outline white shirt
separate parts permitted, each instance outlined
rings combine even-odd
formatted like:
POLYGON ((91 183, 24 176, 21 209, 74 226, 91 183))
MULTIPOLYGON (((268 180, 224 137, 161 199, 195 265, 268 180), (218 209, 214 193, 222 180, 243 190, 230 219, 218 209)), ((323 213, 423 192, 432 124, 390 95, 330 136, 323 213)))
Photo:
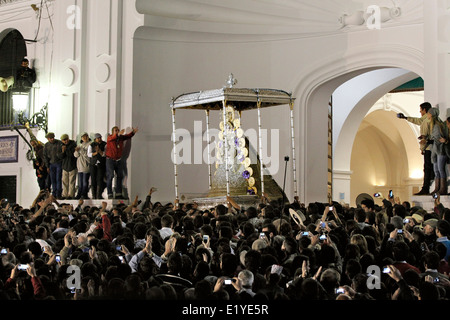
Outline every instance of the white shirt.
POLYGON ((34 240, 39 243, 41 246, 41 248, 48 247, 46 246, 51 247, 45 240, 39 239, 34 240))
POLYGON ((168 237, 172 235, 174 233, 172 229, 167 227, 162 227, 159 231, 161 236, 163 240, 168 237))

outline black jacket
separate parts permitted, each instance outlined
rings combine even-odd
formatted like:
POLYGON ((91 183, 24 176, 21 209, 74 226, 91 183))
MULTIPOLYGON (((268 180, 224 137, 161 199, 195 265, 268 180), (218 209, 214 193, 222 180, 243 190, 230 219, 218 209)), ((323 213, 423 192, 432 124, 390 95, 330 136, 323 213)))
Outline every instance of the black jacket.
MULTIPOLYGON (((98 165, 105 167, 106 165, 106 157, 102 156, 99 154, 98 154, 90 158, 90 165, 93 166, 100 166, 98 165)), ((102 142, 98 143, 94 141, 95 142, 92 142, 90 146, 92 148, 92 152, 93 154, 96 150, 96 146, 98 145, 101 151, 105 153, 106 143, 105 141, 100 141, 102 142)))
POLYGON ((68 144, 66 145, 63 144, 63 148, 65 145, 65 151, 60 152, 58 156, 62 161, 62 169, 65 171, 69 171, 69 172, 75 169, 77 169, 77 159, 74 155, 75 149, 77 147, 77 143, 73 140, 69 140, 68 144))

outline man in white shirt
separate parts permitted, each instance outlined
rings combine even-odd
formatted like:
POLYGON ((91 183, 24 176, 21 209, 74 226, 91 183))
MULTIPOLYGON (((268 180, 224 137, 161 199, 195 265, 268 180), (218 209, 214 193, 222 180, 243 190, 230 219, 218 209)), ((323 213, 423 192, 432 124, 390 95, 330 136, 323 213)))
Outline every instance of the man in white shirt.
POLYGON ((159 230, 161 237, 163 240, 169 237, 174 233, 173 229, 174 219, 170 214, 164 214, 161 219, 161 224, 162 228, 159 230))
POLYGON ((146 256, 150 257, 155 263, 158 268, 160 268, 163 261, 163 259, 155 254, 152 250, 152 236, 147 234, 146 239, 146 244, 144 248, 133 256, 130 261, 129 265, 132 271, 132 273, 138 272, 139 270, 139 264, 142 259, 146 256))
POLYGON ((40 244, 42 248, 48 247, 52 247, 51 246, 46 240, 48 239, 48 233, 47 228, 46 228, 43 226, 39 226, 37 231, 36 233, 36 237, 35 241, 39 243, 40 244))

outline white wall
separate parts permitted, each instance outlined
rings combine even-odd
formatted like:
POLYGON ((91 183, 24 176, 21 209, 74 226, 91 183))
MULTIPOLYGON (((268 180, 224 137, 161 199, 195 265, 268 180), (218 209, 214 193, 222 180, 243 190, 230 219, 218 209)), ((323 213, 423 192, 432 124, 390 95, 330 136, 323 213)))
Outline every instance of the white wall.
MULTIPOLYGON (((135 97, 133 115, 134 121, 144 121, 147 125, 140 141, 151 147, 140 151, 137 157, 132 159, 134 166, 139 169, 132 172, 133 182, 143 175, 149 178, 138 184, 138 189, 147 189, 155 181, 160 182, 160 198, 172 202, 174 194, 173 167, 170 158, 171 145, 170 136, 171 132, 169 103, 171 97, 184 93, 221 87, 231 71, 237 79, 239 87, 264 87, 277 88, 293 92, 296 99, 294 108, 297 144, 298 174, 300 198, 304 201, 326 201, 327 136, 326 107, 332 92, 342 83, 354 76, 381 67, 400 67, 420 75, 423 70, 422 24, 406 24, 402 27, 394 26, 376 31, 360 28, 354 32, 346 30, 332 34, 318 33, 306 37, 299 31, 293 35, 272 33, 262 34, 245 34, 250 26, 246 25, 239 30, 236 24, 227 23, 228 30, 222 25, 213 23, 208 20, 210 7, 195 21, 180 14, 175 8, 180 2, 172 1, 176 13, 168 18, 163 18, 157 8, 144 8, 144 2, 138 0, 142 12, 147 13, 146 26, 139 29, 135 36, 135 58, 143 63, 135 66, 135 97), (211 26, 211 29, 197 30, 201 26, 211 26), (148 169, 143 164, 151 164, 148 169)), ((179 177, 180 189, 201 193, 207 189, 207 169, 199 164, 188 168, 182 168, 179 177)), ((275 111, 267 111, 264 126, 281 129, 279 156, 289 155, 289 143, 284 143, 283 137, 289 137, 288 126, 280 123, 286 115, 275 111)), ((177 127, 192 129, 194 120, 202 119, 203 115, 192 112, 177 120, 177 127)), ((288 196, 292 195, 292 180, 289 176, 286 186, 288 196)), ((365 106, 366 112, 381 96, 381 92, 371 103, 365 106)), ((278 182, 282 183, 282 171, 274 175, 278 182)))

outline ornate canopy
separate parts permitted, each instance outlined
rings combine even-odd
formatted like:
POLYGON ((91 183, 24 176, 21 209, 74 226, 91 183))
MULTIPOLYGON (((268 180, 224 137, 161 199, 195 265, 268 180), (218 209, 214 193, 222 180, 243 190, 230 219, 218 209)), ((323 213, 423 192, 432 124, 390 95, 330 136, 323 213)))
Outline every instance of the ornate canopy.
POLYGON ((261 108, 282 105, 289 105, 294 99, 291 94, 281 90, 273 89, 263 89, 241 88, 225 87, 221 89, 216 89, 183 94, 173 99, 172 108, 177 109, 188 109, 211 110, 221 110, 223 107, 223 101, 233 104, 233 105, 237 111, 243 111, 257 108, 258 100, 261 108))
MULTIPOLYGON (((294 185, 294 193, 297 194, 295 175, 295 149, 293 121, 293 106, 294 100, 291 93, 276 89, 254 88, 237 88, 233 87, 237 82, 231 73, 226 84, 223 88, 182 94, 172 100, 170 106, 172 110, 173 142, 173 148, 174 160, 176 156, 176 142, 175 133, 176 129, 175 114, 177 109, 206 110, 206 116, 208 148, 209 196, 230 195, 243 195, 246 191, 251 195, 256 195, 259 191, 261 195, 265 193, 264 184, 273 185, 273 178, 264 173, 263 161, 259 158, 262 153, 261 130, 261 109, 281 105, 290 105, 291 138, 293 157, 294 185), (257 163, 251 163, 248 157, 250 147, 242 135, 243 131, 240 127, 240 112, 257 108, 258 114, 258 142, 257 163), (223 117, 220 126, 222 131, 218 134, 220 141, 217 146, 217 153, 216 172, 212 178, 209 144, 209 114, 211 110, 221 111, 223 117), (254 186, 257 181, 261 186, 259 190, 254 186), (248 186, 241 188, 247 179, 248 186), (234 118, 234 112, 238 112, 238 118, 234 118), (237 159, 237 167, 234 167, 234 159, 237 159), (254 171, 256 177, 251 177, 254 171), (235 145, 239 141, 239 146, 235 145)), ((178 174, 176 160, 174 164, 176 198, 178 198, 178 174)), ((282 192, 284 198, 284 186, 282 192)), ((269 187, 274 191, 276 188, 269 187)))

